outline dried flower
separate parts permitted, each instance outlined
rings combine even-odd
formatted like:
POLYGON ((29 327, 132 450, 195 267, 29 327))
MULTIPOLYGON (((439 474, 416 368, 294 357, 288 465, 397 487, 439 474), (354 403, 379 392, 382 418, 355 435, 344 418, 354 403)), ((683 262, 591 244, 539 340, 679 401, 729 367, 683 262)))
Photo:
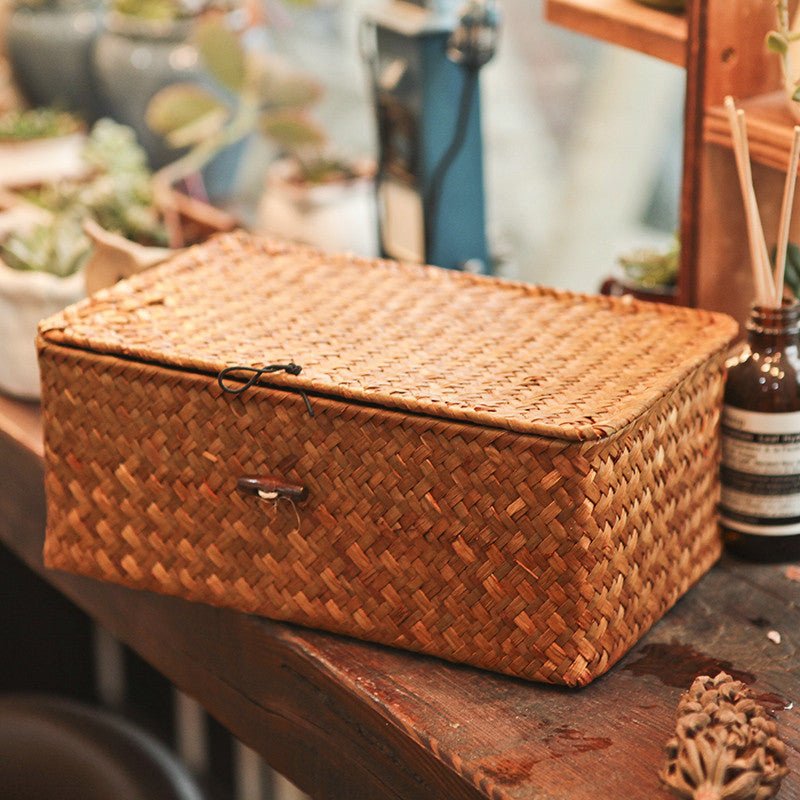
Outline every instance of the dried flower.
POLYGON ((699 676, 682 696, 678 706, 676 736, 666 745, 667 763, 661 774, 662 779, 678 797, 688 800, 767 800, 776 794, 783 778, 787 774, 785 745, 777 738, 777 728, 775 722, 767 718, 763 709, 751 696, 748 688, 724 672, 715 677, 699 676))

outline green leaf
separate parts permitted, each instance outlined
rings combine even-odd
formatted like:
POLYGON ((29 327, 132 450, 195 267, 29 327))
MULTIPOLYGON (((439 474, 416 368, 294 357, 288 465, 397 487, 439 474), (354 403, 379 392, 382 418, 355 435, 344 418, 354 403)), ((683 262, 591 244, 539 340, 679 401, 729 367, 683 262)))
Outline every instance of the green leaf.
POLYGON ((787 257, 785 269, 785 284, 789 286, 795 296, 800 296, 800 248, 794 243, 790 242, 787 247, 787 257))
POLYGON ((262 114, 258 124, 263 134, 274 141, 282 149, 292 152, 304 149, 319 148, 325 143, 326 137, 323 130, 312 120, 302 113, 285 111, 262 114))
POLYGON ((237 35, 226 26, 214 21, 206 21, 198 24, 195 30, 194 40, 203 61, 211 76, 223 86, 234 92, 239 92, 244 86, 246 74, 244 51, 237 35))
POLYGON ((177 19, 181 14, 180 4, 169 0, 114 0, 113 5, 114 11, 138 19, 157 21, 171 21, 177 19))
POLYGON ((786 38, 782 33, 776 31, 772 31, 767 34, 765 42, 768 51, 781 55, 785 55, 788 51, 789 44, 786 38))
POLYGON ((794 91, 792 95, 792 100, 799 102, 800 102, 800 86, 797 86, 794 91))
POLYGON ((194 84, 178 83, 166 87, 155 94, 149 103, 146 112, 146 120, 149 127, 157 133, 167 136, 196 122, 213 113, 227 112, 224 105, 208 91, 194 84))
MULTIPOLYGON (((787 245, 787 253, 785 265, 784 280, 785 285, 789 286, 795 296, 800 296, 800 246, 790 241, 787 245)), ((771 263, 774 267, 777 256, 777 246, 771 249, 770 254, 771 263)))
POLYGON ((166 137, 168 143, 174 148, 178 149, 199 143, 219 133, 224 127, 229 117, 227 110, 222 107, 211 111, 188 124, 169 133, 166 137))
POLYGON ((271 109, 302 108, 310 106, 319 100, 323 92, 321 84, 309 75, 292 69, 281 58, 259 54, 250 54, 247 61, 247 82, 259 105, 271 109))
POLYGON ((787 264, 791 264, 800 274, 800 248, 795 242, 789 242, 787 246, 787 264))

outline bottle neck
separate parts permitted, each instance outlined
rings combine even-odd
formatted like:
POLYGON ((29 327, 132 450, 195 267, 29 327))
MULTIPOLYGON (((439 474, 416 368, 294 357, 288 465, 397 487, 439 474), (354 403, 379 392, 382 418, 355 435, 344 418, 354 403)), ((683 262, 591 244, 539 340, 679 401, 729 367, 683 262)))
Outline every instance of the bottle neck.
POLYGON ((797 347, 800 339, 800 303, 793 301, 785 304, 780 308, 772 308, 754 305, 751 309, 751 314, 746 326, 748 333, 748 341, 752 348, 759 351, 768 350, 782 350, 792 346, 797 347))

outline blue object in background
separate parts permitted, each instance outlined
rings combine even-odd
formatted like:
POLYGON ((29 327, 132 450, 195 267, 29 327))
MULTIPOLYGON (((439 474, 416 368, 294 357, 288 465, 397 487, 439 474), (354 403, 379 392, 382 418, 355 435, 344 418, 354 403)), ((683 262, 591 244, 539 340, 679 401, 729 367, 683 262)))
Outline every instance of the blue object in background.
MULTIPOLYGON (((480 103, 477 73, 451 61, 447 53, 452 27, 443 27, 436 22, 414 29, 408 24, 407 3, 397 0, 369 19, 375 30, 374 53, 370 54, 379 136, 378 196, 380 208, 380 237, 385 256, 426 262, 447 268, 486 272, 489 261, 486 238, 482 135, 480 125, 480 103), (433 185, 435 173, 457 136, 464 139, 438 187, 433 185), (465 102, 469 104, 466 115, 459 114, 465 102)), ((418 19, 422 21, 427 13, 417 8, 418 19)))

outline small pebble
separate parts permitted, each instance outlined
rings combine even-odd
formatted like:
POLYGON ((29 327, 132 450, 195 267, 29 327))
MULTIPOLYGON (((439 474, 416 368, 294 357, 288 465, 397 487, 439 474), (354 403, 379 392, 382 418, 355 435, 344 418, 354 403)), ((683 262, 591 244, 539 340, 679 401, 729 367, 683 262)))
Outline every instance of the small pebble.
POLYGON ((777 630, 772 630, 767 633, 767 638, 771 641, 776 644, 781 644, 781 635, 777 630))

